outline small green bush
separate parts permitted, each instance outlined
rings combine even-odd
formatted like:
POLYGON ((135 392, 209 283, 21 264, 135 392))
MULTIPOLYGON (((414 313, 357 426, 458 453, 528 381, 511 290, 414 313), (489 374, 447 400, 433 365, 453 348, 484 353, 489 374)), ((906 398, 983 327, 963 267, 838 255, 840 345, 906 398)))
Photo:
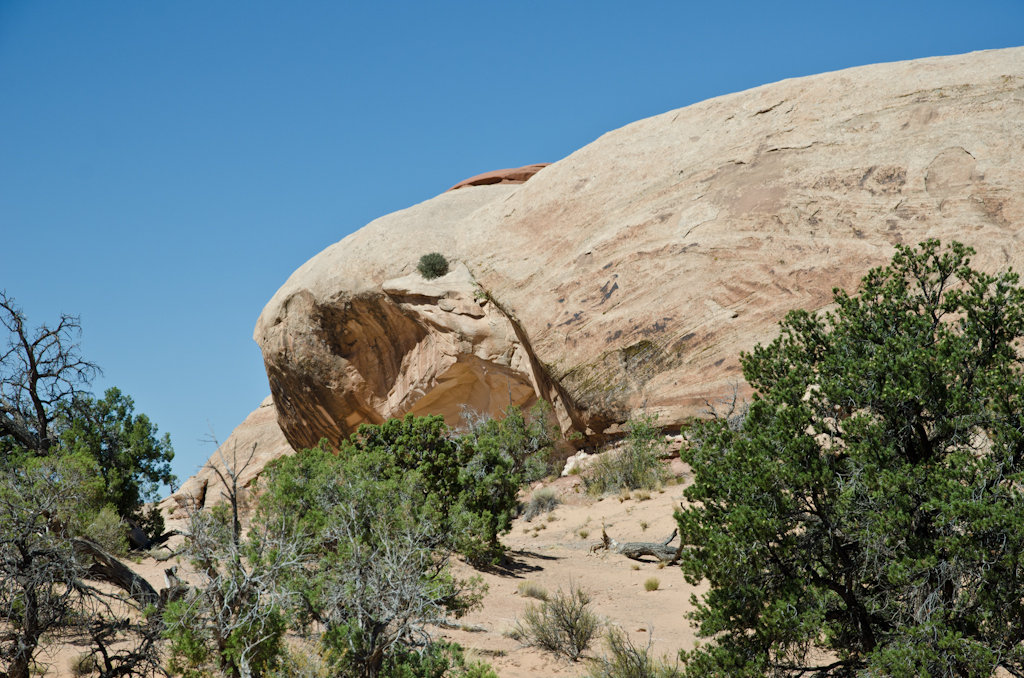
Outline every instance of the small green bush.
POLYGON ((529 605, 524 612, 524 622, 518 622, 511 635, 525 643, 565 657, 571 661, 577 661, 600 631, 600 622, 589 606, 591 600, 589 594, 575 585, 571 584, 569 594, 564 593, 561 589, 552 597, 539 606, 529 605))
POLYGON ((657 415, 631 419, 628 425, 628 434, 625 444, 618 453, 603 453, 583 475, 584 484, 591 494, 603 494, 621 492, 624 498, 629 498, 629 492, 636 489, 649 490, 659 487, 667 477, 659 456, 664 448, 664 441, 660 430, 656 425, 657 415))
POLYGON ((417 269, 423 277, 429 280, 443 276, 449 272, 449 265, 447 259, 441 254, 437 252, 433 252, 423 255, 420 259, 417 269))
POLYGON ((498 678, 490 664, 483 661, 467 661, 465 653, 459 644, 442 640, 431 642, 421 651, 407 650, 389 655, 381 667, 378 678, 498 678))
POLYGON ((528 502, 524 511, 524 516, 527 522, 544 513, 548 513, 556 508, 561 502, 554 488, 546 487, 537 489, 532 493, 530 501, 528 502))
POLYGON ((650 577, 645 581, 644 586, 645 590, 649 592, 654 591, 658 589, 660 585, 660 580, 656 577, 650 577))
POLYGON ((84 536, 98 544, 111 554, 121 557, 127 556, 128 550, 127 526, 118 515, 115 509, 109 505, 104 507, 94 514, 91 520, 84 529, 84 536))

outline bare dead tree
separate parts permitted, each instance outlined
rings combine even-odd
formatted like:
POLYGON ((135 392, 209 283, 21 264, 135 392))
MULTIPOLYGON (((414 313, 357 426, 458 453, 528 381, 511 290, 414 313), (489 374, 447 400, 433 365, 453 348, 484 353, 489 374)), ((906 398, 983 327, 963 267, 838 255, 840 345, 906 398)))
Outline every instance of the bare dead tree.
POLYGON ((222 493, 222 497, 228 501, 232 512, 233 538, 236 548, 240 542, 241 532, 241 524, 239 516, 239 479, 254 459, 258 441, 254 442, 245 460, 239 465, 237 442, 232 449, 232 461, 228 461, 221 446, 211 431, 209 440, 216 445, 217 453, 220 458, 221 466, 211 462, 204 467, 213 471, 219 478, 225 489, 222 493))
POLYGON ((714 402, 707 396, 703 396, 702 400, 705 406, 702 413, 712 419, 725 422, 733 430, 738 430, 746 416, 749 409, 749 405, 744 398, 740 396, 740 390, 738 381, 731 381, 730 386, 731 392, 716 398, 714 402))
POLYGON ((7 346, 0 350, 0 438, 9 437, 18 445, 44 457, 56 440, 52 425, 59 405, 70 403, 77 394, 83 391, 100 371, 96 365, 82 359, 79 353, 80 321, 77 316, 62 314, 56 326, 50 327, 44 324, 33 330, 28 329, 23 311, 5 291, 0 291, 0 322, 8 333, 7 346))

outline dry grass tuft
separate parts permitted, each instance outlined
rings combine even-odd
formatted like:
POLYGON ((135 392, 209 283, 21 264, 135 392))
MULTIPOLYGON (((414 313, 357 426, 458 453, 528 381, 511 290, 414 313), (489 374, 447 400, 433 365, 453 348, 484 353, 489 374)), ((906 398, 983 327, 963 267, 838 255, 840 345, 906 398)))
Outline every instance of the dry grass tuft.
POLYGON ((518 589, 519 594, 525 597, 528 597, 543 601, 547 601, 549 597, 547 590, 539 584, 533 581, 527 580, 519 584, 518 589))

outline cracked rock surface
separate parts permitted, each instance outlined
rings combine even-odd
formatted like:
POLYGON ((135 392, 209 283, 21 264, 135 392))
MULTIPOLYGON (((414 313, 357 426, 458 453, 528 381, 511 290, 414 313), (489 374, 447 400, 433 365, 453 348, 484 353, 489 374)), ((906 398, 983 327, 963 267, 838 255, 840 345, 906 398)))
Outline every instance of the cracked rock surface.
POLYGON ((636 410, 658 413, 660 425, 679 424, 741 379, 738 355, 774 338, 778 321, 792 308, 821 309, 830 303, 834 286, 852 290, 869 268, 887 263, 898 243, 914 244, 926 238, 957 239, 977 249, 973 263, 984 270, 1024 267, 1024 47, 863 67, 776 83, 695 104, 614 130, 522 183, 468 186, 379 219, 312 258, 293 274, 266 306, 255 328, 284 434, 296 448, 348 434, 362 421, 375 422, 407 412, 443 414, 457 425, 461 403, 491 413, 541 396, 554 401, 562 428, 578 430, 594 442, 613 433, 636 410), (443 279, 424 281, 414 270, 421 254, 439 250, 454 266, 443 279))

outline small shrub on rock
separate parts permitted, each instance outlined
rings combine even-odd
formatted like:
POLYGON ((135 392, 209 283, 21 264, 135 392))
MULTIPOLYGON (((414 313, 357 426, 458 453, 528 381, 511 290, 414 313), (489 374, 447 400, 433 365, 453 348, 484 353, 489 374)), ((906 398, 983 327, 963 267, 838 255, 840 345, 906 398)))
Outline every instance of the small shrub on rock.
POLYGON ((449 265, 447 259, 441 254, 437 252, 433 252, 423 255, 420 259, 417 269, 423 277, 429 280, 443 276, 449 272, 449 265))

